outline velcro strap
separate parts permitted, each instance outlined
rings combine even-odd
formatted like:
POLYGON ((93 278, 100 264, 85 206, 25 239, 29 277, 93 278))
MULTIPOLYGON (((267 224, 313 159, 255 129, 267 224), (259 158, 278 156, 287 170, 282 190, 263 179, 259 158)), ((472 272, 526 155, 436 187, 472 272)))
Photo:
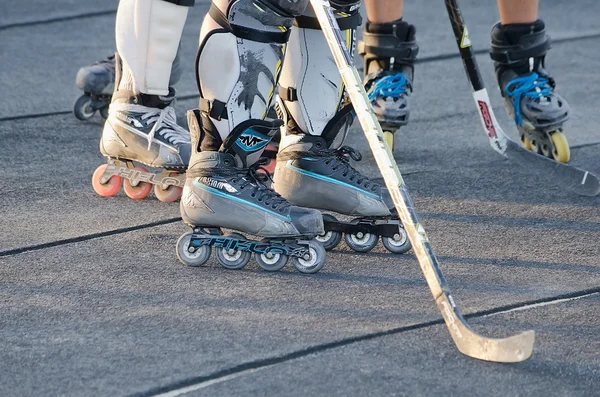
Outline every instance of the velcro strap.
POLYGON ((278 88, 278 96, 283 100, 290 102, 296 101, 298 100, 297 91, 295 88, 289 87, 283 87, 279 85, 278 88))
POLYGON ((290 29, 285 29, 285 31, 275 32, 268 32, 255 29, 230 23, 226 15, 212 2, 209 12, 209 15, 223 28, 233 33, 236 37, 256 42, 267 43, 273 43, 284 44, 288 42, 291 31, 290 29))
POLYGON ((522 46, 505 46, 507 47, 494 46, 490 52, 491 59, 502 64, 510 64, 533 58, 541 57, 545 55, 551 47, 550 40, 546 40, 532 47, 525 49, 519 48, 522 46))
POLYGON ((204 113, 209 115, 213 119, 219 121, 223 119, 228 119, 227 112, 226 103, 220 101, 215 99, 211 101, 200 97, 200 110, 204 113))
MULTIPOLYGON (((362 24, 362 19, 361 14, 357 12, 346 17, 340 17, 336 18, 340 30, 345 31, 343 30, 354 29, 362 24)), ((301 28, 316 30, 321 30, 321 27, 316 17, 306 16, 302 15, 295 18, 294 25, 301 28)))
POLYGON ((401 43, 400 45, 387 47, 381 46, 368 45, 365 41, 359 41, 357 46, 358 52, 361 56, 367 54, 383 58, 395 58, 396 60, 415 61, 419 52, 419 48, 416 42, 409 42, 401 43))
POLYGON ((182 6, 193 7, 195 4, 195 0, 162 0, 176 5, 182 6))

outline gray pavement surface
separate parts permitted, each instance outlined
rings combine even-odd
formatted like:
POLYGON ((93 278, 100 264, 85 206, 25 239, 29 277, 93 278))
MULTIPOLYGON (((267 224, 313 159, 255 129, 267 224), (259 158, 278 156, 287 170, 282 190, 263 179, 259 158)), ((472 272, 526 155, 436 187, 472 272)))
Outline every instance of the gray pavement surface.
MULTIPOLYGON (((524 363, 507 365, 481 362, 461 355, 455 348, 435 306, 413 252, 395 257, 379 247, 367 254, 355 254, 343 244, 330 254, 325 268, 315 276, 304 276, 287 267, 276 275, 261 271, 255 263, 240 271, 226 271, 213 260, 200 269, 181 266, 174 253, 175 241, 187 229, 178 219, 178 203, 164 204, 153 198, 133 202, 122 194, 108 199, 96 196, 90 184, 92 172, 104 161, 96 148, 103 123, 98 115, 85 124, 76 120, 69 110, 78 93, 73 81, 78 68, 114 51, 114 12, 118 1, 30 0, 0 3, 0 195, 0 396, 179 396, 598 396, 600 387, 600 224, 599 197, 578 197, 496 156, 483 135, 442 2, 408 2, 405 19, 417 24, 422 61, 418 66, 411 124, 397 134, 395 155, 456 301, 476 331, 497 338, 533 328, 538 333, 533 357, 524 363)), ((574 112, 565 130, 572 147, 572 163, 600 175, 600 116, 596 104, 600 94, 600 29, 597 25, 600 2, 545 0, 540 9, 555 43, 547 63, 574 112)), ((209 4, 199 0, 189 16, 183 40, 184 75, 177 88, 184 98, 177 103, 178 118, 197 103, 193 64, 200 22, 209 4)), ((476 49, 486 50, 490 25, 498 18, 494 5, 474 0, 460 2, 476 49)), ((491 63, 483 52, 478 60, 500 122, 511 135, 516 135, 497 95, 491 63)), ((357 167, 374 178, 380 176, 360 130, 355 126, 348 142, 363 152, 364 160, 357 167)))

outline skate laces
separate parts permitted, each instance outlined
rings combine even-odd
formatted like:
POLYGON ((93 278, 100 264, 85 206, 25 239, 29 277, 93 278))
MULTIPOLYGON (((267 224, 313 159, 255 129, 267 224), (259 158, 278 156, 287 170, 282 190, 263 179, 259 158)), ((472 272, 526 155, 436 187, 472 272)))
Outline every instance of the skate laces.
POLYGON ((110 104, 110 112, 134 112, 140 114, 139 118, 148 123, 154 123, 147 136, 148 144, 148 150, 150 150, 156 133, 163 137, 169 142, 176 146, 179 146, 190 142, 189 132, 177 124, 175 111, 173 107, 167 106, 163 109, 157 108, 153 108, 139 105, 118 102, 110 104))
POLYGON ((368 93, 368 96, 371 101, 378 97, 386 97, 399 98, 405 94, 406 94, 407 80, 403 73, 398 73, 393 75, 388 75, 376 80, 368 93))
POLYGON ((332 170, 336 171, 341 168, 343 170, 342 175, 351 181, 368 189, 375 191, 379 186, 378 184, 374 183, 367 177, 354 168, 350 163, 350 159, 357 161, 361 161, 362 157, 361 153, 355 149, 349 146, 343 146, 337 149, 330 149, 322 150, 319 154, 329 158, 324 163, 328 165, 332 164, 332 170))
POLYGON ((279 209, 281 212, 292 205, 284 198, 265 184, 268 180, 272 181, 270 174, 264 166, 269 162, 269 159, 265 157, 261 157, 255 164, 247 168, 235 169, 236 178, 231 181, 235 183, 238 179, 243 181, 240 185, 240 189, 244 189, 249 186, 252 187, 251 197, 256 198, 258 202, 262 202, 273 209, 279 209))
POLYGON ((517 125, 521 125, 523 121, 521 111, 521 101, 524 96, 536 99, 545 98, 549 96, 552 90, 548 78, 538 75, 539 74, 534 72, 529 75, 515 78, 508 83, 505 88, 506 94, 513 98, 514 102, 514 120, 517 125))

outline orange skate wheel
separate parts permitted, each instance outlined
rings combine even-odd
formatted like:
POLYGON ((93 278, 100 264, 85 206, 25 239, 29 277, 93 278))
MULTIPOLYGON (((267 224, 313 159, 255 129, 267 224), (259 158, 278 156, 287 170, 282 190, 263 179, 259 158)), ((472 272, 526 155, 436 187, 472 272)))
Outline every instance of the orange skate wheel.
MULTIPOLYGON (((168 203, 173 202, 180 198, 182 193, 182 188, 178 186, 169 185, 165 190, 160 185, 156 184, 158 185, 154 185, 154 193, 159 201, 168 203)), ((177 176, 179 173, 173 172, 168 175, 171 176, 177 176)))
POLYGON ((103 164, 96 169, 93 175, 92 180, 92 184, 93 188, 98 195, 105 197, 110 197, 115 195, 119 191, 122 180, 120 176, 115 175, 111 176, 109 180, 104 184, 101 182, 101 178, 108 166, 108 164, 103 164))
MULTIPOLYGON (((146 198, 150 193, 152 189, 152 184, 148 182, 138 182, 138 186, 133 186, 129 180, 125 179, 123 182, 123 187, 126 195, 130 198, 136 200, 140 200, 146 198)), ((149 171, 143 167, 137 166, 131 169, 136 170, 145 173, 149 173, 149 171)))

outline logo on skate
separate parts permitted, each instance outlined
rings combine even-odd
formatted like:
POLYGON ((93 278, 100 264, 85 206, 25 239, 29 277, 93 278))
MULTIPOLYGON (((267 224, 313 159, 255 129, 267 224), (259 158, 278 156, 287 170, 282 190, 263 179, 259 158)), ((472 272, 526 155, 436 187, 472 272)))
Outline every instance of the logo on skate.
POLYGON ((224 182, 208 177, 202 177, 198 179, 201 183, 207 186, 215 188, 221 190, 225 190, 230 193, 235 193, 239 192, 232 186, 228 183, 224 182))
POLYGON ((246 151, 256 151, 261 149, 265 147, 270 141, 270 139, 261 134, 256 132, 251 129, 247 129, 238 137, 237 142, 242 149, 246 151))
POLYGON ((483 122, 485 127, 488 132, 488 136, 491 138, 497 138, 497 135, 492 118, 491 117, 487 103, 483 101, 479 100, 477 102, 479 107, 483 122))

